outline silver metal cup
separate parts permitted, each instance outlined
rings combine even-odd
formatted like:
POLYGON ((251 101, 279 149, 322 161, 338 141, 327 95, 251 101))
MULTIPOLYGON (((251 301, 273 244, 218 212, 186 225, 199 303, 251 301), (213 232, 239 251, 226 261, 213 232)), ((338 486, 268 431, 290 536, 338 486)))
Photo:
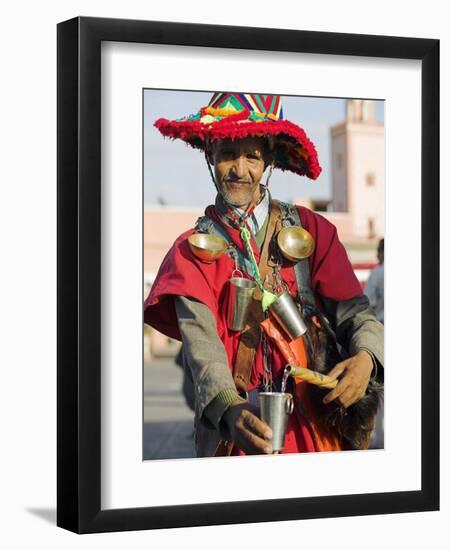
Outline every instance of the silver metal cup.
POLYGON ((228 310, 227 323, 229 328, 234 331, 240 331, 244 329, 250 304, 252 300, 254 291, 256 287, 256 282, 240 277, 232 277, 229 281, 228 310))
POLYGON ((273 302, 269 308, 269 310, 291 339, 295 339, 303 335, 307 331, 307 327, 301 315, 295 302, 289 292, 286 290, 273 302))
POLYGON ((274 452, 284 449, 285 436, 288 418, 288 415, 292 414, 294 406, 293 396, 289 393, 271 392, 262 392, 259 394, 260 406, 260 415, 262 420, 268 424, 272 431, 272 438, 270 442, 274 452))

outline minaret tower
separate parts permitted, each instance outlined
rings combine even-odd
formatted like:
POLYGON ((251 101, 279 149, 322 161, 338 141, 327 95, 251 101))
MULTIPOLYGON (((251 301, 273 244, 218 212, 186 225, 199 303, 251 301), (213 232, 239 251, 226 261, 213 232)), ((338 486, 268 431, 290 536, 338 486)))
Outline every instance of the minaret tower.
POLYGON ((334 212, 346 212, 350 214, 351 232, 355 237, 363 239, 371 239, 384 237, 384 165, 384 124, 376 121, 374 111, 374 102, 369 100, 353 99, 347 101, 346 110, 346 120, 331 127, 332 204, 334 212))

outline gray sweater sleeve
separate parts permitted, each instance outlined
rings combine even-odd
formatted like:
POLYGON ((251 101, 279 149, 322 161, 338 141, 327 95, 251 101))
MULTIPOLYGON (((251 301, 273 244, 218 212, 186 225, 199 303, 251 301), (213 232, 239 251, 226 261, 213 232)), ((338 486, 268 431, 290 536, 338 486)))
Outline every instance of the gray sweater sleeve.
POLYGON ((182 337, 184 358, 192 374, 196 399, 196 410, 201 420, 211 427, 218 428, 222 415, 232 402, 240 399, 237 393, 224 346, 218 335, 215 319, 212 313, 206 305, 192 298, 178 296, 174 299, 180 333, 182 337))
MULTIPOLYGON (((384 367, 384 326, 376 318, 375 312, 370 306, 368 298, 363 294, 351 299, 339 302, 326 298, 322 297, 326 312, 338 341, 351 356, 362 350, 368 351, 376 361, 377 367, 384 367)), ((383 376, 382 369, 378 368, 379 377, 383 376)))

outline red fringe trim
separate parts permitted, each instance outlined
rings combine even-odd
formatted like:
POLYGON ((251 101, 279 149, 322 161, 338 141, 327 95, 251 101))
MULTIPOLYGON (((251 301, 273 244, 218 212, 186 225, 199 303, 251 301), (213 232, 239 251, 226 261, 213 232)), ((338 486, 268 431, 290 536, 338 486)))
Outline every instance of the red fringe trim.
POLYGON ((276 136, 284 134, 298 141, 306 152, 307 158, 302 160, 306 163, 307 170, 306 174, 301 166, 278 166, 283 170, 289 170, 300 175, 305 175, 314 180, 318 177, 322 170, 318 160, 317 152, 313 143, 307 136, 304 130, 295 124, 286 120, 238 123, 239 121, 247 119, 249 113, 241 112, 236 115, 231 115, 211 124, 204 124, 199 121, 170 121, 161 117, 153 124, 165 137, 182 139, 191 145, 197 147, 190 141, 196 138, 204 142, 207 136, 211 141, 229 138, 233 139, 259 135, 271 135, 276 136))

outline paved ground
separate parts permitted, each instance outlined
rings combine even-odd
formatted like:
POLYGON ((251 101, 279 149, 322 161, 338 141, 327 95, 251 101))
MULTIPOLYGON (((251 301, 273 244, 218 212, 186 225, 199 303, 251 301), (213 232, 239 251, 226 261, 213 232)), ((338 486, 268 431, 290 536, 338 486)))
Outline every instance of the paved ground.
POLYGON ((189 408, 181 391, 183 375, 182 369, 175 364, 172 357, 153 359, 151 363, 145 366, 144 371, 144 428, 143 432, 144 442, 144 460, 175 458, 191 458, 195 456, 193 437, 193 413, 189 408))

